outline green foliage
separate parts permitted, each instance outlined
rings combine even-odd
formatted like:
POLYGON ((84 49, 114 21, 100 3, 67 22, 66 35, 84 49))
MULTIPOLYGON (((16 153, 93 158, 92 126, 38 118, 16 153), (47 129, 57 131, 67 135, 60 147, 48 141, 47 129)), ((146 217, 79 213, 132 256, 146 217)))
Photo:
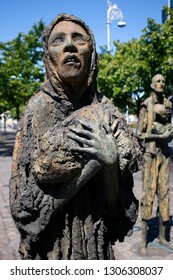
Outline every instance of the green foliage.
POLYGON ((35 92, 38 87, 40 82, 43 81, 44 75, 42 58, 43 54, 41 46, 41 37, 44 28, 44 24, 41 19, 38 23, 33 25, 31 30, 26 34, 19 33, 17 37, 11 41, 4 43, 0 42, 0 73, 1 77, 0 84, 0 112, 3 112, 5 110, 11 110, 16 111, 15 117, 19 118, 21 108, 27 101, 31 95, 35 92))
MULTIPOLYGON (((117 41, 113 42, 117 50, 113 55, 107 51, 105 46, 101 48, 101 52, 99 56, 98 88, 104 94, 109 97, 122 112, 125 112, 127 104, 129 108, 129 113, 133 113, 138 114, 141 102, 150 94, 151 90, 150 85, 152 77, 157 73, 161 73, 166 79, 166 96, 172 95, 173 87, 173 17, 171 13, 170 19, 163 24, 157 24, 154 20, 149 18, 147 22, 147 26, 142 30, 142 35, 138 40, 132 39, 126 43, 121 44, 117 41)), ((28 34, 19 33, 15 39, 6 43, 0 42, 0 113, 10 110, 13 116, 19 118, 20 112, 30 97, 38 88, 40 83, 44 78, 44 71, 42 59, 43 55, 41 44, 41 38, 45 25, 41 19, 37 24, 34 24, 28 34)), ((168 13, 168 10, 164 10, 168 13)))
POLYGON ((152 19, 148 19, 146 28, 142 32, 141 37, 137 40, 133 39, 125 43, 120 44, 117 40, 114 43, 116 50, 114 56, 107 52, 101 53, 99 58, 100 64, 98 79, 99 90, 114 101, 115 105, 119 107, 124 113, 128 104, 129 108, 129 112, 132 113, 138 114, 139 112, 141 102, 150 94, 151 90, 150 86, 152 77, 157 73, 161 73, 166 79, 166 96, 172 95, 173 85, 173 18, 172 15, 169 21, 168 19, 164 24, 158 24, 152 19))

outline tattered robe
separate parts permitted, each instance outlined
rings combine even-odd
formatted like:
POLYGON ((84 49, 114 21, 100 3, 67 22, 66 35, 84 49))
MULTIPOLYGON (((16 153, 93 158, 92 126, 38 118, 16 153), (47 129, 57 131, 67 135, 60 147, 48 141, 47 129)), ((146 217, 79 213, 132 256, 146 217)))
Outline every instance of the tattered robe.
POLYGON ((13 156, 12 172, 10 182, 10 204, 12 216, 20 233, 21 239, 19 250, 22 259, 93 260, 114 259, 112 246, 116 240, 123 241, 125 236, 131 231, 137 218, 138 210, 138 202, 133 193, 133 178, 132 173, 138 171, 142 165, 142 154, 137 140, 122 115, 108 99, 96 91, 97 59, 95 53, 95 47, 93 38, 93 49, 88 86, 81 100, 74 100, 67 97, 56 76, 55 70, 49 59, 47 49, 47 40, 54 25, 60 20, 74 20, 82 26, 91 34, 89 28, 80 20, 73 16, 60 15, 56 18, 46 30, 43 38, 45 55, 45 64, 47 72, 47 80, 41 85, 40 90, 33 95, 27 104, 18 127, 13 156), (117 215, 113 220, 105 199, 105 193, 107 189, 103 179, 104 173, 98 162, 89 155, 70 151, 75 142, 67 137, 70 126, 78 126, 78 119, 85 118, 93 122, 100 121, 108 114, 112 123, 116 119, 118 123, 117 129, 121 132, 116 140, 119 156, 118 177, 119 191, 117 205, 117 215), (83 175, 92 169, 86 182, 82 181, 83 175))

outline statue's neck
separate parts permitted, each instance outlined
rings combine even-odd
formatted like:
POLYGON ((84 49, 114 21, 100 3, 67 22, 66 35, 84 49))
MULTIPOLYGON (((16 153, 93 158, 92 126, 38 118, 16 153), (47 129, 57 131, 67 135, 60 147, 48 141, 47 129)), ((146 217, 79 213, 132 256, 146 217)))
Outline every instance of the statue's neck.
POLYGON ((164 100, 164 97, 163 92, 153 92, 153 95, 154 101, 158 102, 162 104, 164 100))

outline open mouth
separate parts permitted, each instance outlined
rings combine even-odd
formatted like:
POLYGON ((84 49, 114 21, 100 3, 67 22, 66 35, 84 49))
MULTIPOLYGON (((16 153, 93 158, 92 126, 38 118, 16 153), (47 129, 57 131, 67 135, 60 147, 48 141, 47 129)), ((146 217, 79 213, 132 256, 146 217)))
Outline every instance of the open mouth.
POLYGON ((69 64, 80 63, 80 61, 77 56, 73 55, 69 55, 65 57, 63 61, 63 64, 69 64))

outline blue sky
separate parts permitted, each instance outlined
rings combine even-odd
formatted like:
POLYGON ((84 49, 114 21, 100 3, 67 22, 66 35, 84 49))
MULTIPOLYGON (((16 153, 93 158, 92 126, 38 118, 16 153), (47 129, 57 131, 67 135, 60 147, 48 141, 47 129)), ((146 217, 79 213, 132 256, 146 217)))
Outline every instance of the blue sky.
MULTIPOLYGON (((15 38, 19 32, 27 33, 34 23, 35 23, 42 18, 45 23, 49 24, 52 19, 59 13, 63 12, 73 14, 83 19, 91 28, 95 36, 98 52, 100 46, 105 46, 107 43, 107 31, 106 27, 107 7, 107 0, 34 0, 5 0, 1 1, 0 32, 0 41, 5 42, 9 41, 15 38)), ((111 0, 111 4, 116 4, 121 10, 124 16, 124 20, 127 24, 125 28, 120 28, 117 26, 118 20, 111 21, 111 50, 113 40, 118 40, 121 42, 126 42, 133 38, 138 38, 142 35, 141 31, 146 27, 148 17, 153 18, 157 23, 161 23, 161 13, 162 7, 168 3, 168 0, 111 0)))

